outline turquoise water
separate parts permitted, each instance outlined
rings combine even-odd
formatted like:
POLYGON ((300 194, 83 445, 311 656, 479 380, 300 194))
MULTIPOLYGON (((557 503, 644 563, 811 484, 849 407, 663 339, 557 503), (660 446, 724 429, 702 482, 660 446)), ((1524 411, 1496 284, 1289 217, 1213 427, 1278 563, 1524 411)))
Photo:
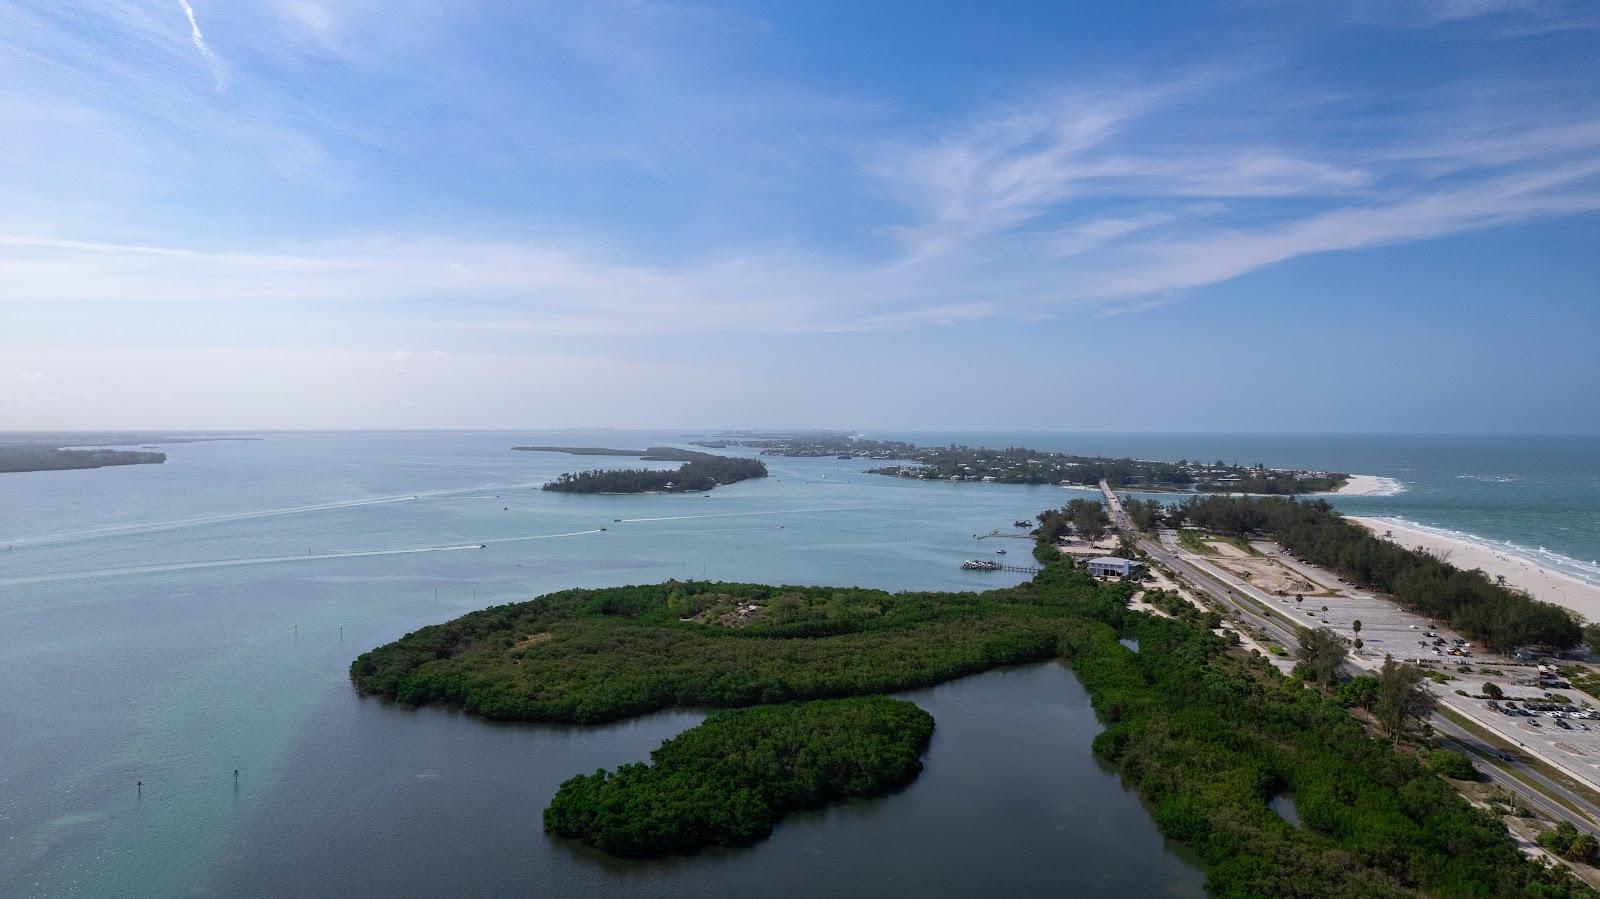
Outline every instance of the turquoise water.
POLYGON ((1204 434, 1000 432, 871 432, 865 436, 928 444, 1015 445, 1070 452, 1166 460, 1185 458, 1341 471, 1395 478, 1405 489, 1392 496, 1339 496, 1328 499, 1351 515, 1395 517, 1436 529, 1492 541, 1539 564, 1600 584, 1600 436, 1269 434, 1204 434))
MULTIPOLYGON (((219 894, 338 891, 540 890, 681 893, 790 884, 825 858, 830 884, 866 884, 877 856, 902 880, 872 884, 948 892, 987 876, 1018 891, 1196 894, 1200 875, 1161 843, 1136 799, 1094 766, 1087 744, 1096 728, 1069 675, 1052 666, 948 685, 928 775, 904 795, 804 816, 756 849, 622 869, 541 835, 537 815, 554 784, 572 773, 636 759, 699 716, 681 711, 602 728, 506 728, 436 710, 416 712, 353 696, 344 670, 359 651, 469 610, 561 589, 686 577, 968 590, 1015 582, 1022 574, 961 572, 959 561, 993 551, 972 537, 1061 502, 1060 488, 912 482, 862 474, 867 461, 771 459, 772 477, 697 496, 575 496, 538 492, 536 485, 570 468, 639 464, 631 460, 509 452, 514 443, 637 446, 686 442, 683 432, 552 433, 267 434, 262 441, 173 444, 166 465, 0 476, 0 796, 0 895, 219 894), (1010 740, 1014 757, 990 765, 985 754, 1010 740), (983 782, 1000 776, 1009 785, 984 802, 983 782), (763 880, 766 871, 793 872, 787 881, 763 880)), ((1290 438, 1159 435, 883 435, 932 442, 1003 443, 1157 458, 1198 457, 1334 468, 1399 478, 1408 489, 1395 497, 1340 499, 1354 513, 1401 516, 1589 559, 1597 555, 1595 438, 1290 438)))
MULTIPOLYGON (((354 697, 344 672, 354 654, 417 628, 474 609, 559 589, 690 577, 906 588, 974 589, 1016 582, 1023 574, 961 572, 959 561, 993 549, 973 537, 1058 501, 1053 488, 968 491, 860 474, 865 462, 775 459, 771 478, 724 487, 706 496, 578 496, 540 492, 535 486, 569 468, 638 463, 508 451, 520 443, 639 446, 683 440, 680 434, 571 433, 271 434, 261 441, 174 444, 164 465, 0 477, 0 658, 7 685, 0 698, 0 895, 234 894, 288 884, 340 883, 379 864, 390 884, 433 883, 442 861, 424 847, 468 842, 488 871, 450 870, 456 887, 505 883, 504 872, 549 872, 569 892, 600 892, 612 884, 607 867, 539 834, 537 817, 554 784, 572 774, 635 759, 696 719, 685 712, 589 730, 508 728, 434 711, 417 713, 354 697), (500 820, 479 789, 425 799, 491 758, 527 761, 514 823, 500 820), (479 824, 454 838, 440 831, 464 819, 479 824)), ((952 824, 951 840, 998 832, 1034 846, 1126 831, 1128 859, 1181 894, 1199 882, 1193 868, 1171 856, 1147 857, 1156 833, 1132 795, 1115 787, 1121 810, 1082 809, 1066 826, 1024 797, 952 824)), ((822 814, 802 844, 778 834, 768 848, 718 863, 667 862, 662 884, 735 883, 755 871, 738 858, 782 857, 799 847, 842 855, 898 796, 845 815, 822 814)), ((1063 803, 1079 788, 1069 765, 1091 766, 1092 718, 1077 721, 1033 750, 1050 764, 1015 772, 1054 781, 1038 800, 1063 803)), ((1012 693, 1001 702, 1054 715, 1053 699, 1012 693)), ((983 722, 947 720, 952 735, 983 722)))

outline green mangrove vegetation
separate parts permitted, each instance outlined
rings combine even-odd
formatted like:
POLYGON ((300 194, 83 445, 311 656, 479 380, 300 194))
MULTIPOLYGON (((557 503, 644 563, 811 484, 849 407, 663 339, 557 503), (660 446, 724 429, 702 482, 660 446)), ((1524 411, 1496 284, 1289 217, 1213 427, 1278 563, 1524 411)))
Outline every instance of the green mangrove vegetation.
POLYGON ((1090 541, 1100 540, 1110 528, 1111 521, 1100 499, 1078 498, 1069 501, 1064 508, 1047 510, 1036 516, 1041 525, 1034 534, 1038 542, 1052 544, 1071 533, 1090 541))
POLYGON ((448 702, 492 718, 596 723, 672 706, 760 707, 759 714, 718 716, 658 750, 651 763, 569 780, 550 807, 547 826, 618 854, 647 854, 760 838, 787 809, 906 782, 928 723, 905 710, 902 723, 882 705, 782 704, 880 694, 937 682, 1003 665, 1059 657, 1070 663, 1105 726, 1093 746, 1150 804, 1161 832, 1192 847, 1207 866, 1207 889, 1218 897, 1593 897, 1568 871, 1526 858, 1494 814, 1471 807, 1435 769, 1459 775, 1459 764, 1410 749, 1428 738, 1407 724, 1425 711, 1427 687, 1403 666, 1377 676, 1316 689, 1208 631, 1198 609, 1177 620, 1130 611, 1128 585, 1100 583, 1052 559, 1030 583, 985 593, 887 593, 871 590, 693 582, 557 593, 531 602, 494 607, 416 632, 356 658, 350 674, 362 691, 413 703, 448 702), (832 749, 858 745, 876 734, 866 769, 848 769, 832 749), (1279 793, 1293 794, 1303 826, 1294 828, 1268 806, 1279 793), (1372 734, 1346 705, 1372 709, 1385 733, 1372 734), (749 748, 750 758, 723 768, 717 758, 749 748), (738 797, 726 807, 709 805, 711 795, 738 797), (1119 637, 1137 639, 1138 653, 1118 643, 1119 637))
POLYGON ((1086 574, 1048 570, 1032 585, 985 594, 887 593, 876 590, 693 582, 562 592, 524 603, 496 606, 420 630, 356 658, 350 672, 359 689, 412 704, 444 702, 499 720, 596 723, 675 706, 729 707, 890 692, 928 685, 1004 665, 1052 658, 1057 624, 1069 614, 1111 614, 1122 606, 1129 587, 1100 588, 1086 574))
POLYGON ((1449 623, 1451 627, 1501 652, 1529 644, 1569 649, 1583 640, 1580 625, 1567 610, 1493 583, 1480 571, 1463 571, 1434 556, 1381 540, 1359 525, 1345 519, 1325 501, 1300 502, 1278 497, 1210 497, 1192 499, 1182 505, 1182 519, 1221 534, 1242 535, 1265 532, 1301 558, 1334 570, 1355 583, 1385 591, 1406 609, 1449 623))
POLYGON ((646 461, 672 461, 685 462, 708 458, 725 458, 702 452, 672 447, 657 446, 642 450, 586 447, 544 446, 513 446, 512 451, 561 453, 570 455, 585 456, 633 457, 646 461))
POLYGON ((61 470, 90 469, 111 466, 142 464, 160 464, 167 460, 166 454, 161 452, 102 449, 68 449, 52 446, 30 445, 0 445, 0 473, 14 473, 61 470))
MULTIPOLYGON (((717 456, 710 454, 675 451, 676 458, 691 457, 679 469, 666 471, 643 469, 600 469, 564 474, 543 486, 543 490, 575 493, 705 492, 721 485, 767 476, 767 468, 761 460, 717 456)), ((659 456, 645 456, 646 459, 677 460, 659 456)))
POLYGON ((1183 460, 1171 462, 1091 456, 1018 447, 999 449, 958 445, 928 447, 902 441, 877 441, 837 432, 802 432, 798 433, 749 433, 694 443, 698 446, 721 448, 739 446, 759 449, 764 455, 810 458, 823 457, 864 458, 910 463, 871 468, 872 473, 924 480, 979 481, 1019 484, 1072 484, 1095 487, 1102 479, 1115 487, 1143 487, 1148 489, 1291 494, 1336 490, 1348 480, 1348 474, 1288 469, 1269 469, 1261 464, 1249 465, 1183 460))
POLYGON ((572 778, 562 784, 544 814, 545 829, 617 855, 638 857, 689 851, 707 846, 747 844, 766 837, 784 814, 846 798, 875 796, 907 784, 922 770, 921 756, 934 731, 934 718, 912 703, 878 696, 767 706, 721 712, 663 744, 651 754, 651 764, 635 763, 572 778))
POLYGON ((1162 832, 1193 847, 1208 865, 1207 891, 1218 896, 1378 897, 1428 895, 1458 897, 1545 897, 1594 895, 1565 869, 1550 870, 1522 855, 1497 818, 1468 804, 1450 785, 1411 756, 1374 737, 1334 699, 1278 675, 1261 659, 1223 651, 1221 639, 1173 619, 1131 615, 1123 630, 1138 640, 1138 654, 1121 647, 1110 623, 1084 620, 1063 629, 1063 650, 1107 727, 1095 740, 1095 751, 1119 767, 1122 777, 1150 801, 1162 832), (1279 792, 1292 793, 1304 827, 1298 831, 1265 806, 1279 792))

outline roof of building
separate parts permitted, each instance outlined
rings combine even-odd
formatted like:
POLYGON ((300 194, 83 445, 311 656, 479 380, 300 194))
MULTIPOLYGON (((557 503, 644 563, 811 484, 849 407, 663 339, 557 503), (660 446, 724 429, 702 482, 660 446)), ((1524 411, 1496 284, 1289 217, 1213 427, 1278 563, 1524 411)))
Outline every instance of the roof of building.
POLYGON ((1090 560, 1090 564, 1129 565, 1141 565, 1142 563, 1132 560, 1125 559, 1117 557, 1101 557, 1090 560))

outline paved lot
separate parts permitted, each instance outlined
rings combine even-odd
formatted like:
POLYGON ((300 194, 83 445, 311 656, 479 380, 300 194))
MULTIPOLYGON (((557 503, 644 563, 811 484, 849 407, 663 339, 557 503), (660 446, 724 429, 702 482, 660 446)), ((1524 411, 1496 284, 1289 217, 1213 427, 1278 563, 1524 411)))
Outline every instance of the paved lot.
MULTIPOLYGON (((1281 619, 1305 627, 1327 626, 1345 638, 1359 637, 1365 645, 1351 657, 1356 666, 1371 670, 1381 666, 1386 653, 1400 660, 1418 662, 1453 679, 1433 686, 1442 703, 1600 792, 1600 721, 1568 721, 1570 729, 1560 727, 1552 716, 1509 716, 1492 711, 1479 696, 1486 682, 1496 683, 1510 700, 1541 699, 1546 691, 1534 685, 1537 667, 1489 654, 1474 646, 1466 659, 1442 654, 1461 634, 1398 607, 1393 602, 1344 584, 1333 573, 1300 563, 1268 542, 1254 544, 1268 559, 1311 581, 1325 595, 1305 594, 1298 604, 1292 595, 1281 597, 1253 588, 1246 591, 1259 602, 1270 606, 1281 619), (1362 625, 1358 635, 1352 625, 1358 619, 1362 625), (1434 647, 1434 639, 1445 639, 1445 645, 1434 647), (1470 696, 1457 695, 1456 690, 1465 690, 1470 696)), ((1597 707, 1594 699, 1574 688, 1557 691, 1577 707, 1597 707)), ((1215 570, 1218 560, 1184 551, 1185 560, 1215 570)))

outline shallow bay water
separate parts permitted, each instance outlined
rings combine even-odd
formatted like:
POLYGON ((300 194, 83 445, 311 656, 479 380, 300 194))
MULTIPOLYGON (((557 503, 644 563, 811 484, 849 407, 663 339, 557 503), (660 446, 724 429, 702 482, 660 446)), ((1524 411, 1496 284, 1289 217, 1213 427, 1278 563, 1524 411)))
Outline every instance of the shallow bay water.
MULTIPOLYGON (((544 836, 538 814, 562 778, 646 757, 655 744, 699 720, 700 712, 674 711, 600 728, 508 727, 437 709, 410 710, 353 695, 345 671, 354 655, 426 624, 559 589, 692 578, 910 589, 980 589, 1014 583, 1026 575, 960 571, 963 558, 1029 560, 1027 540, 973 538, 1085 493, 1057 488, 916 482, 866 475, 867 460, 770 459, 771 477, 692 496, 568 496, 536 490, 561 471, 640 464, 630 459, 511 452, 516 444, 638 447, 693 439, 676 432, 270 433, 255 441, 171 444, 166 465, 0 476, 0 844, 0 895, 143 895, 536 893, 867 892, 1050 892, 1080 895, 1197 895, 1201 873, 1161 841, 1145 810, 1088 752, 1097 726, 1071 673, 1055 665, 992 673, 911 694, 939 723, 924 776, 901 794, 793 816, 761 845, 651 863, 622 863, 544 836)), ((1337 498, 1351 514, 1394 515, 1572 556, 1577 572, 1600 548, 1600 443, 1594 438, 1507 438, 966 433, 870 435, 914 440, 1333 468, 1398 478, 1408 489, 1397 496, 1337 498)))
MULTIPOLYGON (((936 687, 929 702, 949 701, 926 775, 904 794, 799 816, 758 847, 629 867, 543 837, 538 816, 557 783, 570 775, 645 757, 655 745, 698 719, 679 711, 597 729, 509 728, 433 709, 413 711, 353 696, 345 671, 355 654, 412 630, 484 606, 570 587, 650 582, 676 577, 917 589, 977 589, 1017 582, 1025 574, 961 572, 959 561, 1009 547, 1026 563, 1027 541, 973 538, 1061 501, 1062 490, 1044 487, 973 490, 864 475, 867 461, 772 459, 772 477, 693 496, 570 496, 535 489, 562 470, 639 464, 631 460, 509 451, 517 443, 630 446, 685 442, 683 433, 266 434, 261 441, 174 444, 167 464, 0 478, 0 665, 10 688, 0 693, 0 894, 43 895, 568 891, 698 892, 761 884, 780 891, 828 857, 841 891, 874 875, 914 878, 925 865, 927 890, 1019 878, 1016 851, 1070 853, 1113 831, 1128 845, 1083 857, 1107 871, 1072 882, 1116 884, 1131 868, 1154 873, 1143 887, 1194 894, 1201 875, 1165 849, 1138 801, 1095 767, 1087 745, 1097 727, 1069 674, 1053 667, 936 687), (945 842, 918 856, 929 808, 946 808, 945 842), (1033 765, 984 757, 1002 750, 1034 752, 1033 765), (1008 777, 1051 782, 1002 788, 1008 777)), ((1063 874, 1044 864, 1040 887, 1063 874)))

